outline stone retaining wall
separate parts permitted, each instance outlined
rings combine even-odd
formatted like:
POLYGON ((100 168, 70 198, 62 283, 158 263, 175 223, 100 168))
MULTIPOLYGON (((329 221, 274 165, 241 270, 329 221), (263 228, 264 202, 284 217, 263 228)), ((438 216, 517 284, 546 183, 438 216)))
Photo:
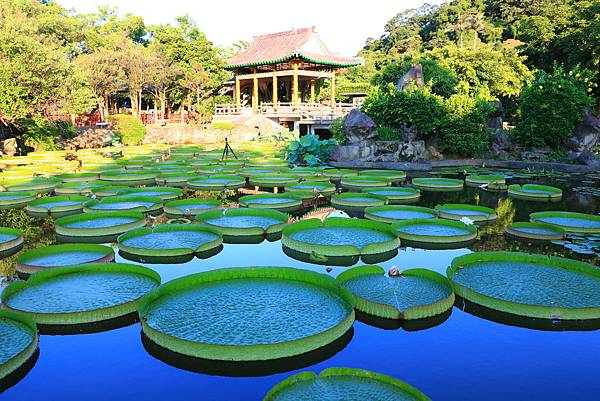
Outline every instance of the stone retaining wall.
POLYGON ((225 138, 232 142, 245 142, 250 141, 254 138, 255 134, 251 131, 242 132, 239 130, 230 131, 216 130, 206 126, 175 125, 159 126, 153 126, 149 125, 143 143, 146 144, 198 144, 217 143, 224 142, 225 138))

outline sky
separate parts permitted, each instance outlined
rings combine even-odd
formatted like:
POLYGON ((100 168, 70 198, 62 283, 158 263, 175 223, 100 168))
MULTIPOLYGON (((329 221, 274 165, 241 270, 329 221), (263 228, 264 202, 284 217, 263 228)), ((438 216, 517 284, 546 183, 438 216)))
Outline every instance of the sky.
MULTIPOLYGON (((121 13, 130 13, 142 16, 147 24, 173 23, 177 16, 188 14, 195 20, 198 26, 212 42, 221 47, 226 47, 240 40, 250 41, 254 35, 264 34, 311 26, 316 26, 321 37, 330 50, 348 56, 354 56, 363 46, 367 38, 381 36, 386 22, 399 12, 422 5, 426 1, 420 0, 302 0, 295 1, 283 0, 187 0, 56 0, 60 5, 85 13, 94 12, 99 5, 118 6, 121 13)), ((429 3, 440 3, 435 0, 430 0, 429 3)))

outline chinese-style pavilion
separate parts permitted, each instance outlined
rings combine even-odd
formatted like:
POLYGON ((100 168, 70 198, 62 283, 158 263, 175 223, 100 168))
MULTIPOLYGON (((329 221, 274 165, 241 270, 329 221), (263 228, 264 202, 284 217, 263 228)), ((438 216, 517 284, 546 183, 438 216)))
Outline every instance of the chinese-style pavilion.
POLYGON ((336 87, 335 83, 336 71, 343 68, 359 65, 360 60, 344 57, 330 51, 321 40, 314 27, 310 27, 271 34, 256 36, 249 48, 230 59, 228 69, 234 73, 233 104, 219 105, 216 111, 216 117, 261 114, 280 123, 293 123, 295 129, 299 124, 316 125, 321 124, 327 125, 334 119, 345 114, 352 108, 352 104, 336 103, 336 87), (317 103, 316 98, 317 92, 324 80, 328 80, 330 84, 330 95, 328 101, 317 103))

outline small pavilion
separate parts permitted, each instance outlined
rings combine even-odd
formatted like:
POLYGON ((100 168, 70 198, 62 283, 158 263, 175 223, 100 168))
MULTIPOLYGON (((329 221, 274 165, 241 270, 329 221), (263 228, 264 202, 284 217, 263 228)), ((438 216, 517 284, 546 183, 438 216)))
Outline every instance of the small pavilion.
POLYGON ((336 72, 340 69, 360 65, 359 60, 342 56, 329 50, 322 41, 314 27, 310 27, 271 34, 256 36, 249 47, 229 60, 228 69, 233 72, 233 104, 218 105, 215 117, 261 114, 281 124, 301 128, 297 125, 327 125, 336 118, 344 115, 352 109, 352 104, 336 103, 336 72), (317 93, 325 80, 329 81, 330 93, 327 101, 317 102, 317 93))

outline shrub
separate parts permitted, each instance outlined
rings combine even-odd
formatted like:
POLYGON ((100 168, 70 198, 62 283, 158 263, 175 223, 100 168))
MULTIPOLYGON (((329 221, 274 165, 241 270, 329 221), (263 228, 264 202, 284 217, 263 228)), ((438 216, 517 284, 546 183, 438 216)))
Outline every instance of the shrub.
POLYGON ((446 105, 448 113, 448 117, 444 124, 441 145, 441 150, 464 156, 474 156, 489 149, 490 141, 490 131, 486 126, 487 121, 495 110, 495 106, 486 100, 481 98, 476 98, 463 94, 450 96, 446 101, 446 105))
POLYGON ((36 151, 51 151, 61 149, 61 140, 72 138, 77 132, 70 121, 64 121, 60 120, 54 121, 49 121, 41 119, 24 119, 16 121, 15 125, 19 131, 24 144, 32 148, 36 151))
POLYGON ((383 127, 400 128, 404 126, 417 128, 419 139, 425 139, 438 133, 444 122, 446 115, 446 111, 443 98, 426 90, 420 90, 416 89, 404 92, 399 91, 394 87, 386 91, 378 91, 373 95, 368 97, 363 106, 363 110, 373 119, 378 126, 383 127))
POLYGON ((343 124, 344 119, 341 117, 336 119, 330 124, 329 129, 332 135, 332 138, 336 141, 341 144, 345 142, 346 141, 346 137, 344 129, 343 124))
POLYGON ((520 119, 514 132, 515 139, 524 145, 537 147, 547 145, 554 147, 560 146, 565 140, 571 136, 575 127, 581 120, 584 114, 584 108, 592 105, 593 101, 587 90, 576 77, 566 74, 561 71, 555 71, 554 75, 544 72, 540 72, 533 83, 524 89, 520 97, 520 119))
POLYGON ((137 145, 142 143, 146 133, 146 128, 141 121, 132 115, 119 114, 108 117, 109 121, 113 123, 115 127, 115 134, 119 137, 122 144, 125 145, 137 145))
POLYGON ((218 122, 214 122, 210 125, 215 129, 218 130, 231 131, 237 127, 233 123, 226 121, 216 121, 218 122))
POLYGON ((402 135, 402 130, 385 126, 378 128, 378 139, 382 141, 399 141, 403 140, 402 135))
POLYGON ((320 140, 317 135, 305 135, 298 141, 294 141, 290 142, 287 148, 286 157, 290 163, 295 165, 318 166, 326 163, 333 150, 337 144, 335 140, 320 140))

